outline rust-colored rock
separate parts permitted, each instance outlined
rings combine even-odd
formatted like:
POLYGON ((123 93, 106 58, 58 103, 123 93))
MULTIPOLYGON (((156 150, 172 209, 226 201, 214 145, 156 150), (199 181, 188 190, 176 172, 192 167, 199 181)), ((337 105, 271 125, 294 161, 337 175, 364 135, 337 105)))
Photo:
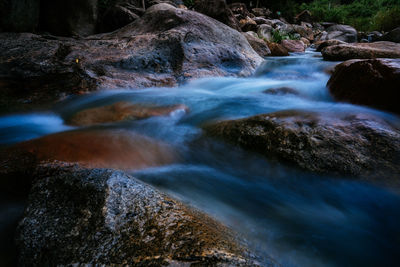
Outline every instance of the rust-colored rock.
POLYGON ((271 42, 267 42, 268 46, 271 52, 271 56, 289 56, 288 50, 280 44, 271 42))
POLYGON ((183 105, 159 106, 155 106, 139 104, 135 104, 128 102, 118 102, 111 105, 87 109, 81 111, 75 114, 71 117, 67 119, 67 123, 71 125, 82 126, 86 126, 105 123, 116 122, 126 120, 134 120, 143 119, 156 116, 168 115, 172 112, 179 110, 183 110, 186 112, 189 110, 187 106, 183 105))

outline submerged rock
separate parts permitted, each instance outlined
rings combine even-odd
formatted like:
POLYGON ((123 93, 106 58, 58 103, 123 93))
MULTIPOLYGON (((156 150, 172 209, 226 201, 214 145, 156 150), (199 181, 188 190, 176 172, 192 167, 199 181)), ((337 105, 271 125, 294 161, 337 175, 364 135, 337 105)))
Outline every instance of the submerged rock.
POLYGON ((389 182, 400 186, 400 129, 380 118, 368 114, 352 113, 321 113, 293 110, 261 115, 243 119, 220 122, 203 128, 209 135, 222 138, 229 142, 250 150, 258 152, 270 158, 275 158, 298 166, 307 170, 323 173, 351 176, 385 182, 389 182))
MULTIPOLYGON (((83 169, 78 166, 61 166, 46 165, 39 168, 35 184, 32 188, 24 217, 19 225, 16 240, 19 252, 19 266, 99 265, 158 266, 164 265, 183 266, 195 265, 206 266, 255 266, 262 265, 253 258, 230 230, 206 215, 188 207, 158 192, 149 186, 124 173, 105 169, 83 169)), ((269 259, 263 266, 277 266, 275 262, 269 259)))
POLYGON ((336 61, 340 61, 352 59, 362 59, 385 58, 400 58, 400 44, 389 42, 376 42, 374 43, 368 43, 346 44, 342 44, 329 46, 322 49, 322 54, 324 59, 329 60, 336 61))
POLYGON ((124 130, 78 130, 53 134, 21 143, 5 150, 17 163, 19 157, 26 158, 28 153, 31 158, 27 157, 32 162, 36 162, 51 161, 55 160, 67 162, 79 163, 84 166, 96 168, 110 168, 130 170, 169 164, 177 160, 177 153, 169 146, 159 141, 124 130))
POLYGON ((400 59, 371 59, 369 60, 352 60, 346 61, 336 66, 334 71, 327 85, 332 95, 338 100, 377 108, 400 114, 400 106, 398 102, 398 98, 400 91, 400 59))
POLYGON ((288 87, 281 87, 277 88, 271 88, 263 91, 263 93, 267 94, 276 95, 300 95, 300 94, 296 89, 288 87))
POLYGON ((42 36, 31 34, 0 34, 0 85, 2 109, 11 108, 18 102, 43 105, 46 101, 53 102, 66 94, 76 94, 98 89, 121 88, 140 88, 154 86, 174 86, 192 78, 211 76, 246 76, 252 74, 262 59, 251 47, 244 36, 235 30, 217 21, 197 12, 176 8, 167 4, 159 4, 148 8, 141 18, 123 28, 111 33, 92 36, 85 39, 60 38, 52 36, 42 36))
POLYGON ((126 120, 133 120, 149 118, 150 117, 166 115, 178 110, 188 111, 188 107, 184 105, 159 106, 155 106, 139 104, 134 104, 129 102, 125 102, 121 101, 110 105, 82 110, 68 118, 66 122, 71 125, 81 126, 85 126, 105 123, 116 122, 126 120))

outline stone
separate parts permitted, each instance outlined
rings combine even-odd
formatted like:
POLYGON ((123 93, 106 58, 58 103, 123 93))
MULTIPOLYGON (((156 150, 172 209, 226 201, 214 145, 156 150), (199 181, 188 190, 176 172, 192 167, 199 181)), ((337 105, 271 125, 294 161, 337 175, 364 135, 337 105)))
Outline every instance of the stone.
POLYGON ((288 110, 267 114, 259 115, 244 119, 224 121, 203 127, 209 136, 217 137, 248 150, 257 152, 269 158, 278 160, 310 171, 357 178, 362 179, 369 179, 385 183, 387 182, 400 185, 400 132, 398 127, 379 117, 363 113, 335 112, 316 112, 296 110, 288 110))
POLYGON ((175 86, 195 78, 214 76, 250 76, 262 61, 261 57, 255 52, 241 33, 211 18, 197 12, 176 8, 167 4, 159 4, 150 7, 140 19, 114 32, 96 35, 84 39, 64 38, 45 35, 0 33, 0 104, 0 110, 9 111, 18 107, 17 110, 33 108, 38 103, 42 109, 45 104, 51 104, 68 95, 85 93, 101 89, 126 88, 132 89, 159 86, 175 86))
POLYGON ((97 20, 98 11, 97 0, 41 0, 40 19, 40 30, 49 32, 54 35, 63 36, 87 36, 96 33, 97 20))
POLYGON ((325 47, 337 45, 346 44, 348 43, 339 40, 333 39, 330 40, 320 41, 316 43, 316 50, 317 52, 321 52, 325 47))
POLYGON ((346 44, 342 44, 325 47, 321 52, 325 60, 342 61, 352 59, 362 59, 385 58, 400 58, 400 44, 389 42, 384 41, 380 42, 368 43, 346 44))
POLYGON ((188 107, 184 105, 156 106, 152 105, 136 104, 131 103, 122 101, 110 105, 86 109, 85 109, 74 114, 66 120, 66 124, 77 126, 89 126, 99 124, 117 122, 127 120, 136 120, 150 118, 150 117, 167 115, 173 112, 180 110, 186 112, 190 111, 188 107))
POLYGON ((268 18, 269 17, 272 15, 272 12, 268 9, 264 7, 260 7, 262 8, 255 8, 251 9, 252 12, 255 16, 260 17, 268 18))
POLYGON ((27 141, 20 143, 6 149, 6 152, 18 161, 18 158, 26 159, 30 162, 62 161, 73 163, 79 163, 84 166, 95 168, 110 168, 128 170, 140 169, 170 164, 178 160, 177 153, 169 146, 161 142, 127 130, 97 130, 86 129, 80 130, 58 133, 27 141))
POLYGON ((270 25, 266 24, 263 24, 258 27, 257 33, 259 37, 269 42, 273 41, 272 40, 272 37, 274 29, 270 25))
POLYGON ((269 24, 269 20, 261 17, 253 17, 255 18, 251 18, 258 24, 256 25, 269 24))
POLYGON ((31 32, 36 31, 39 23, 40 4, 40 0, 0 0, 0 32, 31 32))
POLYGON ((271 56, 289 56, 289 52, 288 51, 285 47, 280 44, 272 42, 268 42, 267 44, 271 52, 271 56))
POLYGON ((339 101, 343 101, 361 105, 369 106, 400 114, 400 106, 398 102, 398 98, 400 87, 400 59, 371 59, 369 60, 352 60, 346 61, 336 66, 334 71, 327 85, 332 95, 339 101))
POLYGON ((329 27, 326 30, 328 33, 326 37, 326 40, 335 39, 349 43, 356 43, 357 41, 357 31, 352 27, 348 25, 333 25, 329 27))
POLYGON ((239 22, 235 17, 232 12, 227 5, 225 0, 194 0, 194 9, 198 12, 202 13, 215 19, 227 25, 236 30, 241 31, 241 27, 240 27, 239 22))
POLYGON ((241 28, 244 32, 251 31, 257 31, 257 23, 249 17, 246 17, 246 18, 239 21, 240 26, 241 28))
POLYGON ((261 57, 265 57, 271 55, 271 52, 268 46, 265 41, 259 38, 254 36, 253 34, 247 32, 242 34, 246 35, 245 36, 247 40, 252 47, 261 57))
POLYGON ((303 37, 301 37, 300 40, 301 41, 304 43, 305 48, 309 47, 311 44, 309 40, 303 37))
POLYGON ((305 47, 304 43, 300 40, 282 40, 281 45, 285 48, 290 52, 303 52, 305 51, 305 47))
POLYGON ((393 42, 400 43, 400 27, 398 27, 394 29, 393 30, 388 32, 382 36, 378 38, 377 39, 377 40, 382 41, 388 41, 393 42))
POLYGON ((314 34, 312 29, 310 28, 298 25, 293 25, 294 29, 295 32, 299 34, 300 34, 300 36, 305 38, 309 40, 309 41, 313 41, 314 39, 314 34))
POLYGON ((306 22, 309 23, 313 23, 313 21, 312 17, 311 12, 307 10, 303 10, 303 11, 296 15, 294 19, 296 23, 306 22))
MULTIPOLYGON (((247 250, 240 239, 229 229, 208 216, 161 193, 149 186, 122 172, 106 169, 85 169, 75 165, 46 164, 38 167, 36 182, 32 188, 25 214, 18 227, 16 237, 20 266, 82 266, 86 265, 107 266, 159 266, 163 265, 186 266, 193 264, 204 266, 260 266, 258 259, 247 250)), ((278 266, 272 259, 266 259, 265 266, 278 266)))
POLYGON ((252 17, 247 9, 246 5, 243 3, 232 3, 228 5, 230 6, 229 7, 239 20, 245 19, 248 17, 252 17))

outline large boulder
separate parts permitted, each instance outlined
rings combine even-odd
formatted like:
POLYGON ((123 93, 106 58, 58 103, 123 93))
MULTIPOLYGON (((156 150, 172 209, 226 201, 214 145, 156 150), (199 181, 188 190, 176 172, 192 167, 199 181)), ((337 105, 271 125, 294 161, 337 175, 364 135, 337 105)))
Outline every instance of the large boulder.
POLYGON ((389 42, 381 41, 383 42, 368 43, 346 44, 333 45, 326 47, 321 51, 323 56, 326 60, 338 61, 342 61, 352 59, 362 59, 385 58, 400 58, 400 44, 389 42))
POLYGON ((87 36, 96 33, 97 18, 98 12, 97 8, 98 0, 71 0, 67 1, 63 0, 41 0, 40 19, 40 29, 43 31, 47 31, 54 35, 65 36, 72 36, 76 35, 87 36))
POLYGON ((353 43, 357 42, 357 30, 352 27, 348 25, 332 25, 326 29, 327 33, 327 35, 325 38, 325 40, 335 39, 349 43, 353 43))
POLYGON ((0 32, 31 32, 36 30, 39 22, 40 0, 0 0, 0 32))
POLYGON ((271 55, 271 52, 268 46, 264 40, 254 36, 254 35, 249 32, 245 32, 247 33, 243 33, 249 43, 252 47, 261 57, 265 57, 271 55))
POLYGON ((309 40, 312 41, 314 40, 314 34, 312 28, 307 27, 299 25, 293 25, 294 29, 294 31, 301 35, 300 36, 309 40))
POLYGON ((305 47, 304 43, 300 40, 282 40, 281 45, 285 48, 290 52, 303 52, 305 51, 305 47))
POLYGON ((271 56, 289 56, 289 52, 288 51, 284 46, 278 43, 270 42, 267 43, 267 44, 271 52, 271 56))
POLYGON ((400 27, 398 27, 378 38, 377 39, 377 40, 382 41, 388 41, 393 42, 400 43, 400 27))
POLYGON ((318 52, 320 52, 325 48, 329 46, 339 45, 343 44, 347 44, 348 43, 339 40, 333 39, 330 40, 320 41, 316 43, 315 44, 317 53, 318 52))
POLYGON ((235 17, 232 12, 227 5, 225 0, 195 0, 194 3, 194 9, 198 12, 202 13, 219 21, 239 31, 241 31, 238 20, 235 17))
POLYGON ((393 112, 400 114, 400 107, 398 100, 400 85, 400 59, 373 59, 369 60, 349 60, 336 66, 334 71, 327 85, 331 93, 337 100, 349 102, 355 104, 365 105, 393 112))
MULTIPOLYGON (((20 266, 145 266, 188 266, 192 264, 204 266, 257 266, 261 265, 244 247, 235 235, 227 228, 206 215, 188 207, 124 173, 106 169, 84 169, 74 165, 63 166, 48 164, 38 168, 35 178, 36 182, 31 190, 27 208, 17 230, 16 241, 18 249, 20 266)), ((265 266, 277 266, 274 261, 267 259, 265 266)))
POLYGON ((246 19, 241 19, 239 22, 241 29, 245 32, 249 31, 253 31, 256 32, 257 30, 257 24, 254 20, 249 17, 244 18, 246 19))
POLYGON ((268 157, 296 165, 304 169, 316 172, 375 179, 382 181, 389 181, 400 185, 400 130, 383 119, 368 114, 340 112, 318 112, 298 111, 294 110, 265 114, 243 119, 219 122, 205 127, 206 131, 209 135, 222 138, 229 142, 250 150, 258 152, 268 157))
POLYGON ((273 31, 274 31, 273 27, 267 24, 261 24, 263 25, 259 25, 258 28, 257 33, 259 37, 269 42, 273 41, 272 40, 273 31))
POLYGON ((158 4, 149 8, 141 18, 123 28, 113 32, 94 36, 84 39, 59 38, 29 34, 0 34, 0 79, 1 109, 11 109, 18 105, 31 106, 37 103, 53 102, 69 94, 80 94, 91 90, 115 88, 137 88, 155 86, 175 86, 190 79, 208 76, 249 76, 263 60, 251 47, 244 36, 237 31, 200 13, 177 8, 167 4, 158 4))

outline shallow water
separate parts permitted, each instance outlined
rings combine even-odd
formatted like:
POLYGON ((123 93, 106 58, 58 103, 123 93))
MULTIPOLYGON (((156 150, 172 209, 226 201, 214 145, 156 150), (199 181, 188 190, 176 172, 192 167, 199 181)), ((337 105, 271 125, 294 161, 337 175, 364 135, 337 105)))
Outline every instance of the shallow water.
POLYGON ((124 101, 165 105, 170 104, 186 104, 190 109, 189 113, 179 110, 169 115, 137 121, 128 121, 103 125, 95 128, 126 129, 164 141, 174 147, 181 155, 181 160, 175 164, 133 172, 136 177, 212 215, 241 233, 261 256, 268 254, 285 266, 394 266, 400 264, 400 196, 386 189, 368 183, 318 175, 298 170, 264 158, 260 156, 202 136, 201 126, 211 121, 243 117, 287 109, 298 109, 340 112, 363 112, 378 115, 395 124, 400 124, 399 118, 390 114, 363 107, 333 102, 325 86, 329 76, 323 71, 335 63, 323 62, 319 54, 309 51, 304 54, 281 58, 269 58, 252 78, 210 78, 193 81, 176 88, 153 88, 135 91, 110 91, 72 98, 58 104, 56 108, 46 113, 12 115, 0 117, 0 144, 6 145, 56 132, 75 129, 62 123, 74 113, 83 109, 124 101), (298 91, 299 95, 270 95, 262 91, 278 87, 291 87, 298 91))

